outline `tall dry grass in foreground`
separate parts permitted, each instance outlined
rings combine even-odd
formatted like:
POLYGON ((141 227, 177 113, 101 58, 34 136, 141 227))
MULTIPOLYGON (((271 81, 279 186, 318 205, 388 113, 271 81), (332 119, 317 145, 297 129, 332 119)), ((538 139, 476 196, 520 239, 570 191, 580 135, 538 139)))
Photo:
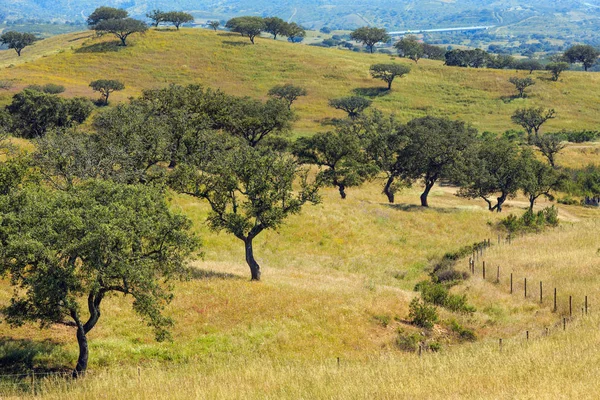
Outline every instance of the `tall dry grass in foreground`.
POLYGON ((579 320, 568 326, 566 333, 554 327, 548 337, 532 337, 528 343, 523 340, 506 340, 501 352, 495 339, 453 348, 440 354, 428 353, 421 356, 376 356, 360 361, 347 361, 342 359, 338 367, 336 359, 296 362, 280 358, 221 358, 214 360, 208 357, 193 365, 170 367, 122 367, 98 372, 78 382, 48 381, 39 388, 41 396, 46 399, 230 399, 408 399, 422 398, 443 399, 455 398, 472 399, 555 399, 596 398, 599 390, 600 354, 596 349, 600 337, 599 320, 597 316, 579 320))

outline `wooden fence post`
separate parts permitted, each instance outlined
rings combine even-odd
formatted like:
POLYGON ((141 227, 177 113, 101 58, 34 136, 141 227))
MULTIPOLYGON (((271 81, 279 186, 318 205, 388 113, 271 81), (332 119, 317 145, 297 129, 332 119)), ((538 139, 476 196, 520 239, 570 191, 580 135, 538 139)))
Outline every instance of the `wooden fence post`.
POLYGON ((571 318, 572 316, 572 297, 570 294, 569 299, 569 314, 571 318))
POLYGON ((527 298, 527 278, 524 278, 524 297, 527 298))
POLYGON ((566 330, 566 318, 563 317, 563 330, 566 330))
POLYGON ((482 268, 483 274, 483 280, 487 279, 486 278, 486 268, 485 261, 483 261, 483 270, 482 268))
POLYGON ((514 293, 513 292, 513 273, 511 273, 510 276, 510 294, 514 293))
POLYGON ((529 338, 529 331, 526 331, 526 339, 528 342, 529 338))
POLYGON ((543 284, 541 280, 540 283, 540 304, 543 304, 543 284))
POLYGON ((585 315, 589 314, 588 313, 588 297, 586 294, 585 299, 585 315))
POLYGON ((554 310, 552 311, 557 312, 557 290, 558 289, 554 288, 554 310))
POLYGON ((498 266, 497 269, 497 276, 496 283, 500 283, 500 266, 498 266))
POLYGON ((499 340, 499 350, 502 351, 503 344, 503 340, 501 337, 499 340))

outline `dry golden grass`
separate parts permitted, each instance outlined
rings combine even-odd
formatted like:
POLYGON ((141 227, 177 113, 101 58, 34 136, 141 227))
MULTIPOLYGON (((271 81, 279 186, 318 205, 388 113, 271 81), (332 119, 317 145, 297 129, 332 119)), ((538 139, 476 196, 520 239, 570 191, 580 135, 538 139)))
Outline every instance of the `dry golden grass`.
MULTIPOLYGON (((596 378, 600 355, 594 344, 600 339, 597 310, 600 304, 598 243, 596 237, 598 210, 560 205, 561 226, 543 233, 516 239, 511 246, 495 246, 484 255, 492 278, 485 282, 478 275, 452 290, 466 295, 478 311, 470 317, 441 310, 442 324, 433 329, 444 348, 440 354, 428 353, 421 358, 400 351, 395 344, 399 328, 408 333, 419 331, 405 322, 415 283, 427 278, 429 265, 445 253, 496 235, 494 224, 508 213, 521 213, 527 204, 522 197, 509 201, 504 216, 487 212, 482 202, 456 198, 453 188, 436 186, 431 194, 431 210, 418 207, 419 186, 399 194, 396 205, 388 205, 381 193, 382 182, 372 182, 359 189, 350 189, 344 202, 334 189, 323 190, 323 204, 305 207, 302 213, 289 219, 278 232, 265 232, 256 240, 256 255, 264 270, 263 283, 249 283, 241 242, 229 235, 211 233, 203 222, 210 208, 190 197, 173 195, 172 204, 191 218, 204 243, 204 257, 193 262, 197 272, 192 280, 176 283, 175 299, 166 312, 176 320, 173 342, 154 343, 151 331, 132 313, 129 299, 113 295, 104 301, 102 319, 90 335, 92 375, 80 382, 45 381, 43 398, 221 399, 510 398, 593 398, 599 389, 596 378), (566 311, 565 300, 572 293, 577 312, 585 295, 589 295, 592 317, 573 321, 564 334, 555 325, 566 311), (476 331, 481 341, 460 346, 444 326, 451 318, 476 331), (549 308, 551 288, 559 288, 560 310, 556 314, 549 308), (546 294, 544 305, 536 301, 539 280, 543 280, 546 294), (526 299, 521 294, 523 277, 531 279, 530 297, 526 299), (515 295, 508 294, 507 276, 515 273, 515 295), (492 283, 497 264, 502 267, 501 284, 492 283), (504 352, 498 353, 497 338, 505 338, 504 352), (523 343, 526 330, 532 331, 530 344, 523 343), (551 337, 539 337, 550 326, 551 337), (391 320, 387 327, 381 324, 382 316, 391 320)), ((132 46, 115 52, 83 53, 70 49, 44 58, 36 47, 26 63, 2 70, 0 79, 17 79, 16 91, 25 84, 55 82, 69 87, 68 95, 92 95, 87 84, 98 77, 121 78, 129 88, 114 97, 115 103, 144 89, 174 83, 198 82, 238 94, 263 96, 272 84, 290 81, 308 87, 309 96, 298 101, 298 134, 315 132, 321 119, 338 115, 327 108, 327 98, 349 94, 353 88, 380 86, 368 77, 369 64, 389 60, 388 56, 360 54, 260 40, 256 46, 244 45, 244 38, 199 30, 177 32, 153 32, 132 40, 132 46)), ((529 99, 505 103, 499 99, 512 93, 507 80, 512 72, 448 68, 425 60, 407 78, 397 82, 394 93, 375 99, 376 107, 396 112, 404 119, 428 113, 464 118, 480 128, 500 131, 509 128, 512 109, 525 104, 542 104, 557 108, 560 116, 547 129, 596 127, 599 108, 594 88, 600 85, 596 74, 567 73, 563 82, 538 81, 529 99)), ((14 328, 0 323, 0 346, 14 340, 52 341, 47 349, 35 355, 34 364, 42 368, 64 368, 73 364, 77 354, 73 330, 62 326, 40 331, 35 324, 14 328)), ((558 164, 578 167, 597 160, 596 143, 566 148, 558 164)), ((7 303, 12 291, 6 282, 0 286, 0 305, 7 303)), ((5 388, 0 379, 0 398, 28 395, 5 388)), ((7 53, 0 54, 0 65, 13 62, 7 53)), ((107 39, 86 39, 85 47, 107 39)))

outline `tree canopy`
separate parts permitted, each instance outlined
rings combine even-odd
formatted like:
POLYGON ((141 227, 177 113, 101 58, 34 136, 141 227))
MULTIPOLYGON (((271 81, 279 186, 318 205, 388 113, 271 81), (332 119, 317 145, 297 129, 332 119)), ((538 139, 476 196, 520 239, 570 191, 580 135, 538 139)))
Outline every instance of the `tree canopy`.
POLYGON ((103 98, 104 105, 108 105, 109 96, 112 92, 121 90, 125 89, 125 85, 121 81, 115 80, 110 80, 102 79, 100 80, 96 80, 91 82, 89 86, 95 91, 100 92, 103 98))
POLYGON ((0 250, 0 273, 22 290, 15 291, 11 303, 1 311, 8 322, 16 326, 28 321, 38 321, 44 328, 54 324, 63 324, 75 328, 79 349, 79 356, 73 375, 78 376, 86 372, 89 354, 87 335, 99 322, 101 305, 108 293, 116 292, 133 297, 132 307, 155 331, 158 341, 169 337, 168 329, 172 324, 172 320, 162 315, 162 310, 172 297, 168 281, 185 272, 185 262, 198 243, 189 233, 190 223, 185 217, 172 213, 165 202, 163 193, 157 189, 141 186, 126 186, 100 181, 90 181, 67 191, 53 191, 41 186, 26 188, 0 200, 3 218, 0 224, 2 243, 0 250))
POLYGON ((80 98, 64 99, 54 95, 41 92, 34 90, 26 89, 13 97, 12 101, 6 108, 11 118, 9 122, 12 130, 16 135, 26 138, 34 138, 44 136, 48 130, 55 128, 66 128, 83 123, 89 116, 93 109, 93 105, 88 99, 80 98))
POLYGON ((128 12, 123 9, 119 9, 111 7, 102 6, 95 9, 95 10, 87 19, 87 24, 92 27, 96 25, 102 21, 118 19, 124 19, 128 17, 128 12))
POLYGON ((367 27, 361 27, 351 32, 350 37, 354 40, 363 44, 369 49, 370 53, 374 53, 374 46, 378 43, 386 43, 390 41, 391 37, 387 33, 386 29, 367 27))
POLYGON ((418 63, 418 60, 423 57, 425 52, 423 44, 419 42, 416 36, 410 35, 403 38, 397 42, 394 46, 397 49, 400 56, 408 58, 418 63))
POLYGON ((526 130, 528 137, 528 142, 533 144, 534 136, 537 138, 542 125, 549 120, 555 118, 556 113, 554 109, 544 109, 544 107, 532 107, 530 108, 518 108, 513 114, 511 118, 514 123, 520 125, 526 130))
POLYGON ((349 118, 353 119, 357 117, 366 109, 372 104, 372 101, 360 96, 350 96, 330 100, 329 103, 330 106, 336 109, 345 111, 348 115, 349 118))
POLYGON ((24 33, 12 31, 8 31, 3 33, 0 37, 0 43, 7 46, 10 49, 14 49, 19 57, 21 53, 24 48, 33 44, 38 39, 34 34, 30 33, 24 33))
POLYGON ((306 89, 289 83, 282 85, 277 85, 270 89, 268 93, 269 96, 285 101, 288 105, 288 109, 291 109, 291 106, 299 97, 308 95, 306 89))
POLYGON ((253 45, 255 42, 255 37, 260 35, 266 28, 265 22, 263 18, 259 17, 249 16, 242 17, 238 17, 230 19, 226 24, 225 27, 231 30, 231 31, 239 33, 243 36, 247 36, 250 40, 253 45))
POLYGON ((412 120, 400 128, 400 134, 407 138, 407 143, 400 152, 399 157, 401 170, 400 175, 404 180, 418 180, 422 178, 425 188, 421 196, 421 206, 429 207, 428 196, 435 183, 439 180, 452 178, 455 170, 464 162, 466 152, 474 141, 476 133, 475 129, 468 126, 462 121, 453 121, 446 118, 439 118, 429 116, 412 120))
POLYGON ((130 18, 125 18, 121 19, 103 19, 93 25, 91 28, 99 32, 104 32, 112 34, 121 40, 121 46, 128 46, 126 41, 129 36, 135 33, 143 33, 147 31, 147 27, 146 24, 138 20, 130 18))
POLYGON ((181 24, 189 23, 194 21, 194 16, 189 13, 178 11, 170 11, 172 12, 167 12, 163 14, 163 21, 172 23, 179 31, 181 24))
POLYGON ((370 72, 373 78, 382 80, 388 84, 388 90, 391 90, 392 84, 396 77, 400 77, 401 78, 410 72, 411 68, 407 65, 391 63, 392 64, 375 64, 370 67, 370 72))
POLYGON ((597 62, 600 55, 600 50, 592 46, 588 45, 583 45, 575 45, 566 50, 563 56, 566 61, 572 64, 575 63, 581 63, 586 72, 591 67, 597 62))
POLYGON ((212 230, 228 232, 244 242, 246 260, 251 272, 251 279, 257 281, 261 279, 261 269, 254 256, 253 241, 262 231, 279 228, 290 215, 299 213, 303 205, 308 202, 313 203, 319 202, 318 191, 318 183, 309 183, 307 177, 295 159, 289 155, 261 148, 254 148, 244 145, 225 149, 221 147, 217 157, 197 157, 178 166, 170 179, 172 187, 178 191, 207 201, 212 209, 207 220, 212 230), (299 191, 293 188, 294 183, 299 184, 299 191))

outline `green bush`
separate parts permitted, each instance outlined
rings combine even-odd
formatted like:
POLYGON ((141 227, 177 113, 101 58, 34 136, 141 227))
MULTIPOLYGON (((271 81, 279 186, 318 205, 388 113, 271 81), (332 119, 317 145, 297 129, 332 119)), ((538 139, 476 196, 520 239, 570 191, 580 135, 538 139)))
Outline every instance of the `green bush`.
POLYGON ((476 335, 473 330, 464 327, 455 320, 451 320, 453 321, 450 321, 450 327, 453 332, 457 333, 461 340, 469 341, 473 341, 477 340, 477 339, 476 335))
POLYGON ((555 227, 559 225, 558 210, 553 205, 537 212, 529 210, 523 214, 520 218, 512 214, 500 221, 498 225, 507 230, 511 234, 522 232, 539 232, 548 227, 555 227))
POLYGON ((404 332, 400 330, 396 341, 397 346, 402 350, 408 352, 415 352, 418 348, 419 344, 424 338, 420 335, 415 333, 408 335, 404 335, 404 332))
POLYGON ((444 283, 437 283, 426 281, 416 284, 415 290, 420 292, 424 301, 425 302, 446 308, 454 312, 469 313, 475 312, 475 308, 467 304, 467 300, 466 295, 454 295, 449 293, 449 289, 444 283))
POLYGON ((409 317, 413 324, 422 328, 431 329, 438 320, 439 318, 437 312, 436 307, 428 304, 422 301, 421 299, 416 298, 411 301, 409 308, 409 317))

